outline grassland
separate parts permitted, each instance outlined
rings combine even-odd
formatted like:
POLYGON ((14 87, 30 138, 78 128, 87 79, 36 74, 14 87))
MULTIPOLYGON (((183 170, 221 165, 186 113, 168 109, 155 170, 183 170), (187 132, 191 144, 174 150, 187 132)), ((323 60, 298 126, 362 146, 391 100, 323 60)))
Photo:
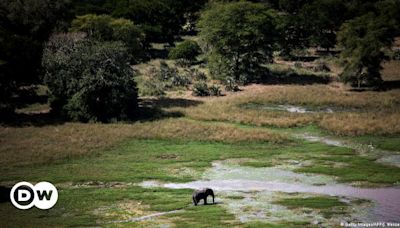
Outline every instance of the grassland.
MULTIPOLYGON (((150 226, 169 225, 179 227, 224 227, 228 226, 247 227, 299 227, 311 224, 285 221, 275 223, 253 222, 244 224, 219 205, 194 207, 190 205, 190 189, 176 190, 160 188, 145 189, 136 185, 142 181, 149 180, 183 182, 199 179, 213 161, 235 158, 241 159, 241 165, 256 167, 283 165, 295 161, 301 161, 307 163, 293 171, 303 173, 324 174, 334 177, 339 182, 368 186, 397 185, 400 181, 400 168, 377 162, 375 156, 361 155, 352 149, 327 145, 316 142, 308 142, 292 137, 293 133, 314 133, 336 136, 393 151, 400 151, 400 90, 355 92, 348 90, 336 82, 328 84, 300 85, 252 85, 244 87, 238 93, 226 93, 224 97, 206 98, 194 98, 188 92, 172 93, 166 98, 143 98, 143 105, 157 106, 164 114, 141 122, 104 124, 94 123, 46 122, 33 120, 43 116, 41 112, 29 113, 33 121, 20 124, 6 123, 0 127, 0 182, 4 185, 10 185, 22 179, 33 182, 45 180, 53 182, 60 190, 60 198, 55 208, 48 211, 31 210, 27 211, 16 210, 10 203, 0 203, 0 219, 5 226, 150 226), (343 111, 331 113, 296 113, 268 111, 256 108, 246 109, 241 106, 249 103, 258 105, 279 104, 288 104, 306 107, 331 107, 343 111), (161 216, 154 220, 138 222, 110 223, 115 220, 122 220, 172 210, 182 210, 175 213, 161 216)), ((308 208, 333 217, 340 215, 338 208, 345 207, 337 198, 316 197, 307 199, 290 198, 275 203, 297 210, 299 206, 308 208)), ((385 65, 384 76, 393 80, 398 80, 398 74, 392 70, 398 68, 390 63, 385 65)), ((47 107, 37 105, 34 111, 38 109, 47 107)))

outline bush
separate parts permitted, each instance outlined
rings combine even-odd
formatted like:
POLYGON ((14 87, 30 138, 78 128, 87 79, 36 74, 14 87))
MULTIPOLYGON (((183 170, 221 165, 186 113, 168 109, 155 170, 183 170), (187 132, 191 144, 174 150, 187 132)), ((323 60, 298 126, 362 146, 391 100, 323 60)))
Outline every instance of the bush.
POLYGON ((212 96, 221 96, 221 90, 219 86, 217 85, 211 85, 209 88, 209 94, 212 96))
POLYGON ((173 77, 172 77, 170 81, 172 86, 175 87, 187 87, 190 83, 191 85, 191 81, 189 77, 188 79, 188 77, 184 75, 177 74, 173 77))
POLYGON ((188 67, 190 67, 192 65, 192 61, 185 59, 177 59, 176 61, 176 65, 183 68, 188 67))
POLYGON ((204 82, 198 82, 193 85, 193 89, 192 94, 195 96, 209 96, 210 94, 207 84, 204 82))
POLYGON ((207 76, 202 72, 197 69, 193 68, 189 68, 191 69, 186 69, 185 72, 186 75, 193 80, 199 81, 203 81, 207 80, 207 76))
POLYGON ((177 46, 170 50, 169 54, 169 58, 172 59, 181 59, 192 62, 196 60, 196 58, 200 53, 200 48, 196 41, 186 40, 177 45, 177 46))
POLYGON ((225 81, 225 90, 228 91, 235 92, 239 91, 239 89, 238 85, 236 81, 233 77, 228 77, 225 81))
POLYGON ((106 42, 102 43, 83 39, 82 37, 76 34, 60 34, 52 37, 46 45, 44 52, 42 64, 45 71, 44 81, 50 90, 52 111, 61 113, 71 119, 81 121, 99 121, 106 122, 112 119, 127 119, 132 117, 137 109, 137 93, 136 84, 134 80, 134 72, 128 63, 129 55, 125 46, 119 42, 106 42))
POLYGON ((393 60, 400 60, 400 49, 398 49, 394 51, 392 57, 393 60))
POLYGON ((165 88, 162 82, 157 81, 153 80, 147 80, 145 81, 144 81, 139 91, 142 96, 157 96, 155 97, 165 96, 165 88))
POLYGON ((167 63, 165 61, 161 61, 159 70, 158 70, 154 68, 153 67, 153 71, 155 71, 156 78, 159 80, 163 81, 167 81, 174 77, 178 74, 178 70, 177 69, 173 67, 169 67, 167 63))
POLYGON ((313 69, 313 71, 318 72, 329 72, 331 71, 327 64, 323 61, 317 61, 315 66, 311 69, 313 69))
POLYGON ((303 67, 301 63, 299 62, 295 62, 294 65, 295 68, 302 68, 303 67))
POLYGON ((188 86, 191 82, 190 78, 184 75, 180 75, 177 69, 173 67, 169 67, 167 63, 163 61, 160 62, 160 67, 159 72, 158 70, 153 68, 153 75, 155 75, 155 78, 163 82, 166 88, 170 89, 176 87, 184 87, 188 86))

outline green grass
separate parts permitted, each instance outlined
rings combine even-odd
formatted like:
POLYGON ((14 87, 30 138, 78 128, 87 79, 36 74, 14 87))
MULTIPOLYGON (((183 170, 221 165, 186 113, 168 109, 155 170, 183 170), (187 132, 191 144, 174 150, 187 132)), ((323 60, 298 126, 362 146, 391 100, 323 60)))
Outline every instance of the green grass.
POLYGON ((338 177, 339 181, 347 182, 360 181, 372 184, 393 184, 400 181, 400 168, 377 163, 371 158, 358 156, 352 149, 330 146, 318 143, 311 143, 298 140, 286 145, 280 145, 265 143, 248 143, 228 144, 212 142, 161 140, 129 140, 111 149, 96 153, 94 155, 73 159, 67 159, 47 165, 40 165, 26 166, 15 169, 0 168, 0 170, 4 175, 0 176, 0 181, 9 181, 26 180, 36 182, 44 179, 55 183, 70 182, 99 181, 108 182, 115 181, 136 183, 146 180, 156 180, 174 182, 184 182, 199 179, 205 169, 211 167, 212 161, 233 158, 249 158, 250 160, 241 162, 242 165, 257 167, 264 167, 281 164, 288 160, 311 161, 313 165, 297 168, 296 172, 317 173, 331 175, 338 177), (340 163, 342 166, 334 166, 333 163, 340 163))
POLYGON ((392 151, 400 151, 400 137, 399 135, 395 135, 383 137, 381 136, 374 136, 368 135, 366 136, 355 137, 352 139, 365 144, 371 144, 376 147, 380 149, 392 151))
MULTIPOLYGON (((245 158, 239 164, 254 167, 264 167, 282 164, 289 160, 310 161, 312 165, 297 169, 298 172, 320 173, 336 176, 340 182, 362 181, 371 184, 392 184, 400 181, 400 168, 378 164, 371 158, 358 156, 353 149, 330 146, 298 140, 294 140, 279 144, 258 142, 224 143, 220 142, 168 139, 170 140, 129 139, 108 149, 98 151, 82 157, 74 157, 40 165, 25 165, 17 168, 1 167, 0 181, 14 182, 23 180, 33 182, 46 180, 55 184, 60 190, 59 201, 55 207, 47 212, 34 209, 24 212, 15 209, 8 203, 0 205, 1 219, 6 226, 92 226, 96 225, 119 226, 147 226, 159 222, 167 222, 180 227, 210 227, 243 226, 238 220, 219 205, 192 207, 190 198, 192 190, 183 189, 179 190, 157 188, 146 189, 132 185, 117 187, 94 186, 74 188, 74 184, 91 181, 137 183, 147 180, 156 180, 168 182, 183 182, 200 179, 206 168, 210 168, 213 161, 234 158, 245 158), (139 216, 119 206, 130 201, 140 203, 147 206, 139 209, 147 213, 185 209, 179 213, 162 216, 161 220, 134 223, 108 224, 111 220, 119 220, 128 216, 139 216), (100 208, 105 208, 103 213, 96 213, 100 208), (332 164, 342 164, 339 167, 332 164)), ((333 198, 317 197, 304 199, 290 199, 280 202, 294 208, 298 206, 319 210, 327 218, 345 211, 341 209, 344 204, 333 198)), ((289 221, 275 224, 255 223, 245 224, 249 227, 295 227, 308 226, 309 223, 293 223, 289 221)), ((311 130, 318 130, 311 126, 311 130)), ((244 126, 250 130, 250 126, 244 126)))
POLYGON ((319 209, 323 209, 335 207, 340 206, 346 206, 346 204, 340 201, 339 200, 338 198, 334 197, 327 197, 317 196, 319 197, 298 198, 287 198, 277 201, 274 202, 276 203, 291 208, 306 208, 319 209))
POLYGON ((349 205, 345 203, 340 201, 338 197, 322 196, 317 196, 313 197, 309 197, 303 198, 305 197, 286 198, 275 201, 274 203, 282 205, 287 207, 291 209, 311 209, 316 210, 320 213, 326 218, 330 218, 336 215, 341 214, 346 214, 348 209, 349 205))

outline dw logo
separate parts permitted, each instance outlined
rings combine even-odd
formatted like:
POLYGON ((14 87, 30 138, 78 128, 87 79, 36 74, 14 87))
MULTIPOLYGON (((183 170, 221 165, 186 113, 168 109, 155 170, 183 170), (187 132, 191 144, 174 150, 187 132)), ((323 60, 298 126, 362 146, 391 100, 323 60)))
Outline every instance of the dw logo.
POLYGON ((16 208, 26 210, 24 209, 29 209, 34 206, 40 209, 49 209, 55 205, 58 199, 58 192, 55 186, 48 182, 40 182, 34 185, 28 182, 20 182, 15 184, 11 190, 10 194, 10 198, 12 203, 16 208))

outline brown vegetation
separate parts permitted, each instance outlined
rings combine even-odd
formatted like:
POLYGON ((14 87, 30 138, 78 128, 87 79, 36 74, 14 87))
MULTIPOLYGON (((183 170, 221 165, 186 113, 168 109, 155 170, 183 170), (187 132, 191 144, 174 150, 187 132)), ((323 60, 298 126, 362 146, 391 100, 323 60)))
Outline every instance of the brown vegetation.
POLYGON ((153 139, 198 140, 235 143, 235 142, 254 141, 258 141, 278 143, 286 140, 286 136, 276 133, 272 133, 266 129, 250 130, 236 128, 227 124, 204 124, 182 119, 166 119, 152 122, 129 124, 92 124, 68 123, 61 125, 38 127, 31 126, 18 128, 12 127, 0 127, 0 152, 2 156, 0 163, 1 166, 9 166, 48 162, 64 158, 86 155, 94 151, 104 149, 109 147, 128 138, 153 139))
POLYGON ((359 92, 348 91, 330 85, 286 86, 275 86, 253 85, 244 88, 242 92, 227 97, 209 99, 203 104, 196 107, 180 110, 193 119, 227 121, 261 126, 268 125, 278 127, 294 127, 314 123, 325 129, 337 134, 342 135, 385 134, 395 134, 400 133, 400 90, 395 90, 380 92, 371 91, 359 92), (304 114, 298 113, 274 112, 254 109, 246 109, 240 108, 240 105, 248 103, 271 104, 287 104, 316 107, 330 107, 344 109, 344 112, 330 113, 308 113, 304 114))

